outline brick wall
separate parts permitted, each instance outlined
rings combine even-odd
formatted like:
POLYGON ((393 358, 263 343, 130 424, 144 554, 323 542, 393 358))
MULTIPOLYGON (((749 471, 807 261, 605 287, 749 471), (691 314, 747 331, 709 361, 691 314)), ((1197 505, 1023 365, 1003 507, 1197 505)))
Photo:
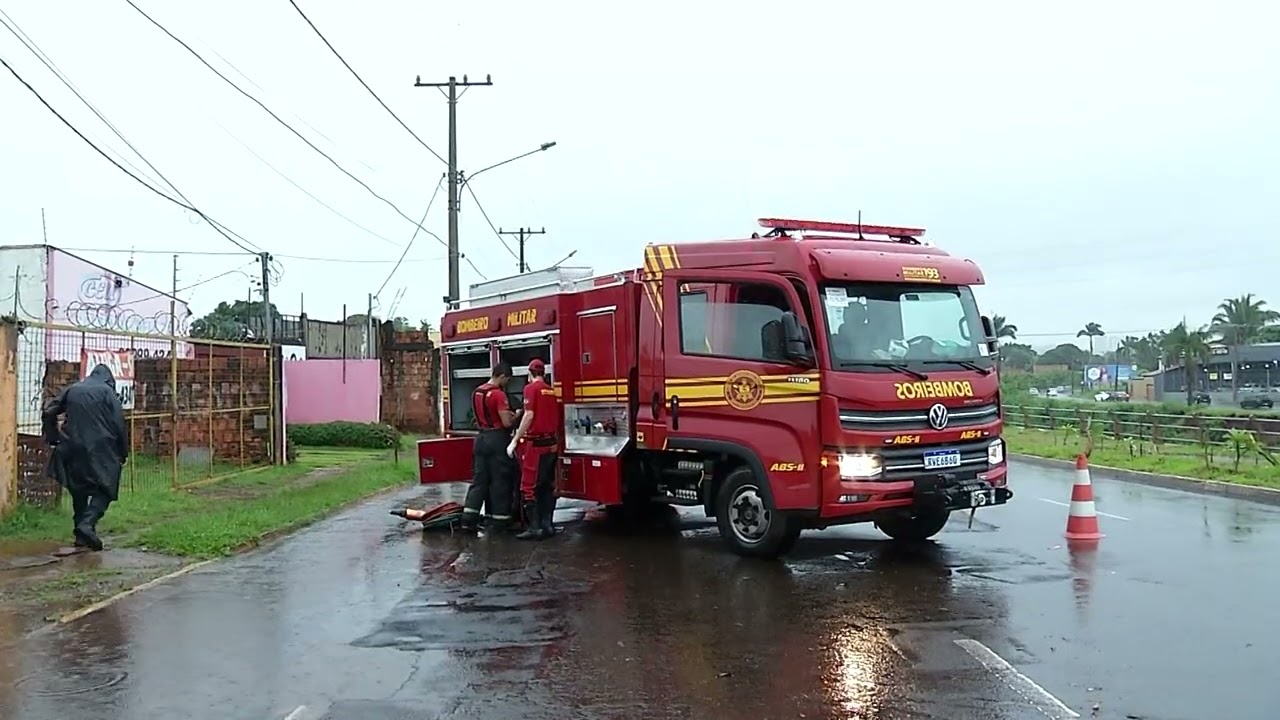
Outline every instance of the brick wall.
POLYGON ((395 331, 389 322, 381 325, 381 371, 382 395, 380 415, 382 422, 392 425, 403 431, 433 435, 440 432, 438 408, 439 364, 439 352, 424 332, 417 330, 395 331))
MULTIPOLYGON (((174 387, 171 383, 171 360, 164 358, 136 358, 135 363, 135 407, 125 415, 130 420, 133 436, 133 451, 151 455, 170 455, 176 439, 178 448, 209 448, 215 459, 256 464, 269 460, 269 436, 270 376, 266 351, 245 350, 244 356, 208 356, 177 360, 177 398, 179 415, 175 429, 172 407, 174 387)), ((48 398, 64 387, 79 380, 80 362, 51 361, 46 363, 44 390, 48 398)))

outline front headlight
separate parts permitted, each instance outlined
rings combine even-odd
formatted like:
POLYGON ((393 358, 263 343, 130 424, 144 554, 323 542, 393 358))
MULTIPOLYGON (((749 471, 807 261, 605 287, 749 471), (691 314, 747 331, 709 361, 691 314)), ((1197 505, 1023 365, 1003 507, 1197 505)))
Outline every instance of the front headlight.
POLYGON ((838 459, 838 468, 842 479, 851 480, 857 480, 873 478, 881 474, 883 467, 881 458, 877 455, 869 454, 841 454, 838 459))
POLYGON ((994 466, 1004 462, 1004 445, 1002 439, 997 439, 988 446, 988 464, 994 466))

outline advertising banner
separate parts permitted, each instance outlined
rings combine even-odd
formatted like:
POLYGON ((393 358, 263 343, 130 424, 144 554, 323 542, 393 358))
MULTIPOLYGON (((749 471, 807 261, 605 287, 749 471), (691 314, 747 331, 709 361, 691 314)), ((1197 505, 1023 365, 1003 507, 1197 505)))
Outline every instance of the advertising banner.
POLYGON ((133 351, 114 351, 82 349, 80 379, 84 380, 97 365, 106 365, 111 371, 115 381, 116 390, 124 409, 128 411, 134 409, 134 358, 133 351))

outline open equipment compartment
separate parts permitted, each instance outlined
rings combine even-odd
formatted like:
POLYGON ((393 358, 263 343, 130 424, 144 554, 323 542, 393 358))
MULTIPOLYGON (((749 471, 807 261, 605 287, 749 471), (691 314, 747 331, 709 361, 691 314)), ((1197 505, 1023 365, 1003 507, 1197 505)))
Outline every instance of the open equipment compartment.
POLYGON ((449 416, 447 426, 452 431, 475 431, 477 427, 471 400, 473 394, 492 374, 490 346, 487 342, 470 345, 448 348, 445 353, 446 357, 448 377, 449 416))
POLYGON ((518 339, 507 341, 500 341, 496 343, 499 361, 505 361, 512 366, 513 376, 505 388, 514 409, 523 405, 523 390, 529 379, 528 365, 535 359, 541 359, 546 366, 546 378, 554 384, 552 349, 552 337, 548 335, 543 337, 518 339))

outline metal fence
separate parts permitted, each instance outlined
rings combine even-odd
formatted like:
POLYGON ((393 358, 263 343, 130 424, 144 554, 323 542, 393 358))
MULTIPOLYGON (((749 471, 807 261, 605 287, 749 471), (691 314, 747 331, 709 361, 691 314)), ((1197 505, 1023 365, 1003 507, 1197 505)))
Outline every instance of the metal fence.
POLYGON ((1151 450, 1158 451, 1163 447, 1186 454, 1202 454, 1236 447, 1231 431, 1247 431, 1263 449, 1280 450, 1280 419, 1248 414, 1233 415, 1202 413, 1179 414, 1127 409, 1121 404, 1092 407, 1083 404, 1076 406, 1027 403, 1023 404, 1005 404, 1005 423, 1014 427, 1062 432, 1064 436, 1075 435, 1091 438, 1095 442, 1105 445, 1109 440, 1136 443, 1135 452, 1143 452, 1149 444, 1151 450))
MULTIPOLYGON (((44 404, 64 388, 86 377, 100 363, 111 368, 125 412, 132 450, 121 480, 122 492, 153 489, 190 487, 272 463, 278 456, 279 353, 261 345, 117 331, 101 331, 42 323, 3 323, 0 328, 10 339, 0 345, 13 347, 12 377, 0 379, 0 388, 9 382, 16 386, 16 469, 18 498, 37 504, 57 503, 61 492, 46 475, 49 451, 41 435, 41 414, 44 404)), ((0 434, 11 425, 0 422, 0 434)), ((8 367, 0 362, 0 373, 8 367)))

